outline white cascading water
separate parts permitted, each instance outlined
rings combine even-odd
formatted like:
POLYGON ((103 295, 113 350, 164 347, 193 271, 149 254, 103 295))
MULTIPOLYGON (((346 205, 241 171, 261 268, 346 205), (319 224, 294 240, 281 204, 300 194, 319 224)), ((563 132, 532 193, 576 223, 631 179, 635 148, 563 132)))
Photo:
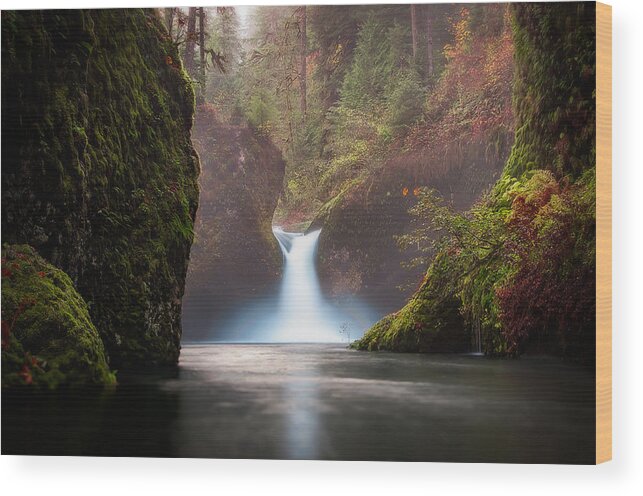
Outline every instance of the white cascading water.
POLYGON ((281 247, 285 261, 283 277, 277 304, 275 326, 271 340, 285 342, 336 342, 342 339, 340 332, 342 323, 337 321, 337 311, 328 304, 323 297, 316 272, 315 257, 320 230, 304 235, 300 233, 288 233, 279 228, 274 228, 274 233, 281 247))
POLYGON ((323 343, 344 342, 360 338, 366 329, 376 321, 379 316, 369 307, 354 297, 344 297, 341 303, 331 303, 322 294, 316 270, 316 250, 321 230, 306 234, 285 232, 280 227, 274 227, 273 232, 281 247, 284 258, 283 278, 276 294, 257 299, 244 307, 215 330, 220 337, 214 342, 290 343, 323 343))

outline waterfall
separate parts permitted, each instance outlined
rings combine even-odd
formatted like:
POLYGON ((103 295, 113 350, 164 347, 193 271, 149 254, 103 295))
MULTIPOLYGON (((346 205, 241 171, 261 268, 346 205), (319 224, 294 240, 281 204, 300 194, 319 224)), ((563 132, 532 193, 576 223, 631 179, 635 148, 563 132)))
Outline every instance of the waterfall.
POLYGON ((284 258, 284 268, 282 281, 277 303, 273 340, 285 342, 339 342, 342 337, 340 333, 342 322, 338 321, 337 310, 331 307, 322 295, 316 269, 316 251, 321 230, 306 234, 285 232, 276 226, 273 231, 281 247, 284 258))
POLYGON ((320 230, 307 234, 286 232, 276 226, 272 231, 281 248, 284 261, 282 280, 274 290, 265 295, 254 295, 230 308, 225 317, 215 323, 208 333, 209 337, 198 342, 256 343, 338 343, 361 337, 366 329, 382 316, 355 296, 345 295, 338 301, 332 301, 325 297, 320 286, 316 268, 316 254, 320 230))

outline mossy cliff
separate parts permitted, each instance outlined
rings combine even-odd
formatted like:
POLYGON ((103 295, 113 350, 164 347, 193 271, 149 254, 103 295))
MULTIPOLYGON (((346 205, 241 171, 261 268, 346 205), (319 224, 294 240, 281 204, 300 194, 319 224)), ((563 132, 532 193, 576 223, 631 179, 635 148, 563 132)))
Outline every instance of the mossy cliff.
MULTIPOLYGON (((519 354, 529 350, 553 352, 590 364, 594 360, 595 269, 595 3, 558 3, 554 4, 514 4, 511 8, 516 69, 513 88, 516 123, 515 141, 502 176, 489 196, 467 213, 446 218, 441 225, 452 232, 442 242, 421 286, 402 310, 381 320, 352 346, 359 349, 383 349, 399 351, 468 351, 478 345, 487 354, 519 354)), ((426 197, 427 210, 443 212, 426 197)))
POLYGON ((595 93, 596 64, 595 29, 595 2, 571 2, 553 5, 547 4, 516 4, 512 6, 516 69, 514 88, 514 107, 517 121, 515 143, 505 168, 505 173, 517 178, 527 171, 537 169, 548 169, 560 176, 579 177, 586 170, 595 164, 595 124, 596 116, 595 93))
POLYGON ((31 245, 48 261, 66 272, 89 307, 90 316, 103 340, 113 368, 175 363, 179 355, 181 302, 198 198, 198 158, 189 140, 195 97, 170 38, 152 10, 121 9, 115 10, 18 11, 2 13, 2 236, 4 242, 31 245))
POLYGON ((201 175, 199 179, 201 194, 195 225, 195 241, 192 249, 184 303, 184 323, 187 333, 197 332, 207 313, 214 310, 215 302, 222 308, 225 302, 233 303, 263 291, 279 279, 283 262, 281 251, 272 231, 272 219, 283 184, 285 165, 281 153, 268 137, 242 123, 222 123, 212 105, 206 104, 198 106, 193 133, 193 142, 201 158, 201 175))
POLYGON ((2 251, 2 375, 3 387, 18 385, 33 385, 52 388, 64 385, 110 384, 115 382, 114 376, 109 370, 103 344, 95 327, 91 321, 86 303, 75 289, 69 277, 37 255, 33 249, 26 245, 4 245, 2 251))

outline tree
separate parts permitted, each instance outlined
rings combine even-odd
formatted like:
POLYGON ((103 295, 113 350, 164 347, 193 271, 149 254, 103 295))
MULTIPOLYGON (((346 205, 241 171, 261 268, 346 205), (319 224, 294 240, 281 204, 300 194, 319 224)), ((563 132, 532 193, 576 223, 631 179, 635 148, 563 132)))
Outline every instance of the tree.
POLYGON ((416 59, 418 44, 417 22, 416 21, 416 7, 415 3, 410 5, 411 15, 411 22, 412 44, 412 51, 413 59, 416 59))
POLYGON ((197 36, 196 33, 196 27, 197 7, 190 7, 189 9, 187 27, 186 41, 185 45, 184 60, 185 68, 189 76, 194 80, 194 54, 197 36))
POLYGON ((167 8, 163 9, 165 25, 171 40, 177 47, 185 42, 185 31, 187 15, 182 9, 176 7, 172 8, 167 8))
POLYGON ((205 66, 208 71, 205 89, 205 100, 214 104, 223 120, 235 114, 238 116, 241 106, 245 106, 247 99, 247 95, 243 95, 242 89, 244 85, 243 77, 240 73, 243 62, 243 56, 242 43, 239 32, 240 28, 236 12, 234 7, 205 8, 207 36, 205 40, 205 66))
POLYGON ((431 79, 433 75, 433 68, 434 64, 433 55, 433 41, 432 22, 430 6, 426 4, 425 8, 426 20, 426 29, 427 51, 427 78, 431 79))
POLYGON ((307 74, 307 15, 306 6, 302 6, 300 12, 300 76, 299 74, 300 82, 300 106, 302 117, 305 123, 307 108, 307 80, 306 82, 307 74))
POLYGON ((174 17, 176 9, 174 8, 165 8, 164 10, 164 14, 166 26, 169 34, 171 38, 172 36, 173 27, 174 21, 174 17))
POLYGON ((355 50, 353 62, 344 79, 341 91, 341 105, 350 108, 358 109, 364 111, 370 111, 382 101, 384 89, 391 79, 392 74, 390 40, 386 35, 388 30, 375 18, 371 15, 359 32, 357 45, 355 50))
POLYGON ((200 7, 198 15, 199 19, 199 50, 200 54, 199 79, 199 86, 198 97, 201 103, 204 99, 206 79, 206 73, 205 42, 205 12, 203 7, 200 7))

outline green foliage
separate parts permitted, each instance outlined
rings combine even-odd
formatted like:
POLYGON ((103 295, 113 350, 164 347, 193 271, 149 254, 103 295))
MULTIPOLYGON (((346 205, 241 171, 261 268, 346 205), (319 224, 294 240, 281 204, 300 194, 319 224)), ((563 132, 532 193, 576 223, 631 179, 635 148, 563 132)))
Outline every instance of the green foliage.
POLYGON ((278 116, 274 99, 267 91, 259 89, 256 93, 252 94, 247 105, 246 118, 251 126, 264 133, 268 133, 278 116))
POLYGON ((336 5, 318 5, 308 7, 308 22, 314 45, 318 48, 317 64, 313 74, 320 100, 320 109, 323 115, 339 98, 339 92, 346 73, 350 66, 359 31, 359 25, 364 16, 367 7, 355 5, 348 8, 336 5))
POLYGON ((506 279, 496 292, 503 335, 510 353, 519 354, 529 346, 547 349, 555 343, 560 352, 576 360, 590 364, 594 363, 595 353, 596 273, 595 268, 596 256, 595 169, 588 169, 575 184, 570 185, 565 181, 557 182, 550 172, 538 172, 527 182, 525 190, 513 194, 512 213, 508 220, 508 229, 515 241, 506 248, 515 262, 506 279))
POLYGON ((412 213, 424 221, 415 231, 398 239, 403 247, 421 245, 429 256, 436 254, 422 285, 405 308, 375 325, 355 346, 361 349, 391 349, 401 351, 438 351, 445 340, 457 336, 462 350, 479 340, 482 350, 488 354, 521 354, 529 345, 591 363, 593 352, 593 327, 595 311, 595 173, 590 168, 576 184, 569 186, 567 180, 557 181, 550 171, 532 171, 507 185, 502 194, 485 198, 466 213, 453 212, 434 191, 423 191, 412 213), (448 333, 442 325, 446 316, 451 316, 454 303, 462 320, 451 319, 448 333), (437 331, 444 331, 448 334, 437 340, 437 331))
POLYGON ((387 93, 386 97, 387 117, 387 125, 391 128, 393 133, 397 135, 405 134, 405 131, 419 120, 423 113, 423 107, 426 97, 425 88, 422 86, 420 78, 414 71, 410 70, 411 71, 399 72, 394 79, 395 84, 390 85, 390 89, 387 93))
MULTIPOLYGON (((488 197, 464 214, 455 213, 433 192, 424 192, 413 213, 423 221, 414 232, 399 239, 403 245, 422 245, 426 256, 436 253, 423 284, 403 310, 380 321, 355 346, 368 349, 382 348, 406 351, 436 350, 436 342, 428 347, 418 333, 420 327, 432 338, 450 307, 439 304, 447 299, 456 299, 462 321, 453 325, 449 332, 460 337, 463 348, 480 338, 482 349, 488 354, 520 354, 530 347, 559 353, 591 363, 593 357, 595 301, 595 129, 594 77, 595 71, 594 22, 595 8, 592 4, 560 4, 555 7, 538 4, 517 4, 512 6, 517 65, 514 86, 514 103, 517 121, 514 146, 502 177, 488 197)), ((471 29, 480 14, 478 10, 473 17, 464 16, 456 26, 455 44, 448 48, 447 58, 469 57, 475 42, 471 37, 471 29)), ((462 78, 454 64, 445 69, 443 81, 451 81, 447 88, 460 100, 462 78)), ((429 113, 445 116, 444 108, 438 100, 430 103, 429 113)))
POLYGON ((344 80, 341 92, 341 105, 353 109, 361 110, 367 112, 372 110, 382 100, 384 89, 394 73, 394 60, 390 37, 386 36, 386 28, 371 16, 361 28, 359 32, 353 63, 344 80))
POLYGON ((2 387, 26 385, 49 388, 115 383, 115 376, 109 369, 103 344, 95 327, 90 318, 87 305, 75 289, 69 276, 45 261, 28 245, 4 245, 2 251, 2 387))
POLYGON ((206 36, 206 49, 211 50, 224 58, 223 65, 226 72, 222 72, 219 68, 208 65, 208 69, 205 96, 206 100, 216 107, 221 119, 233 119, 236 111, 244 106, 245 102, 242 97, 243 82, 239 75, 240 65, 244 57, 244 53, 240 31, 240 23, 235 7, 225 7, 223 8, 206 8, 207 17, 206 36))
MULTIPOLYGON (((402 247, 422 246, 421 252, 430 257, 437 253, 428 271, 424 282, 409 304, 383 327, 379 325, 367 333, 370 343, 378 343, 391 333, 410 333, 414 335, 429 332, 429 336, 420 335, 415 338, 422 346, 422 351, 440 351, 446 343, 460 351, 466 351, 477 337, 472 336, 467 329, 498 330, 498 317, 493 288, 497 285, 508 261, 503 251, 508 239, 508 234, 505 223, 509 210, 493 208, 488 199, 484 199, 466 213, 453 212, 436 191, 425 190, 420 193, 419 201, 410 211, 422 222, 414 231, 397 239, 402 247), (404 322, 413 321, 414 327, 399 323, 400 317, 404 322)), ((487 352, 500 352, 503 344, 494 342, 495 335, 487 333, 487 352)), ((385 349, 397 349, 388 342, 385 349)), ((418 262, 426 262, 421 257, 418 262)))

